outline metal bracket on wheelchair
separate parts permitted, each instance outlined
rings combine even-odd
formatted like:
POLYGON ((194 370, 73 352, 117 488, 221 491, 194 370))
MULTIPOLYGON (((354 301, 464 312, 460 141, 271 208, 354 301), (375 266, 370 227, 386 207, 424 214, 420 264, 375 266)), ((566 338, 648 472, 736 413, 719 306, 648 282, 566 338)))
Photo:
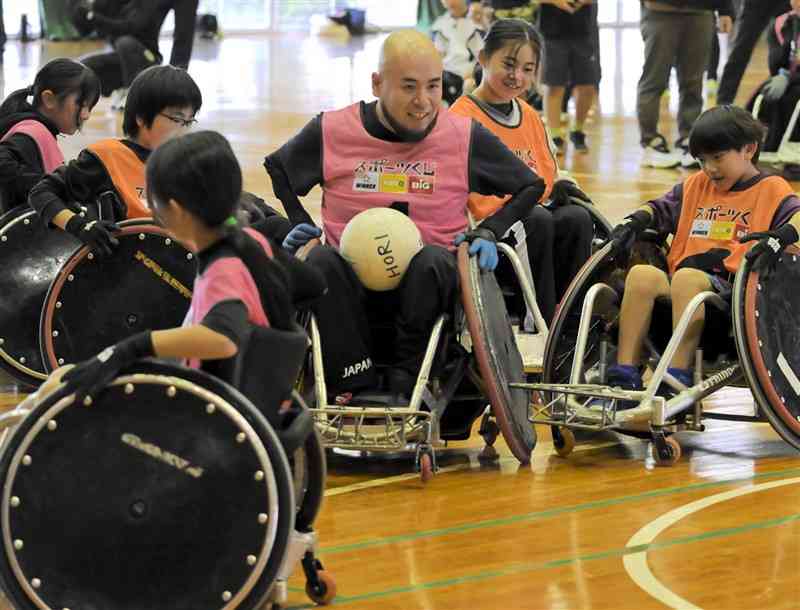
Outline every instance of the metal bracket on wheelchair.
POLYGON ((270 601, 275 604, 284 604, 287 599, 287 583, 288 579, 307 554, 311 553, 312 559, 316 553, 318 545, 318 536, 315 531, 305 532, 300 532, 293 530, 290 535, 287 551, 270 593, 270 601))
POLYGON ((321 436, 325 446, 349 449, 394 451, 405 450, 417 443, 433 444, 432 432, 435 417, 431 412, 401 409, 358 407, 336 407, 328 406, 322 409, 311 409, 317 429, 321 436))
POLYGON ((597 384, 558 384, 516 383, 509 386, 537 392, 542 396, 550 396, 549 401, 538 404, 532 401, 529 416, 530 423, 563 426, 598 431, 618 428, 625 424, 649 420, 655 408, 663 408, 664 398, 657 396, 651 398, 649 402, 645 402, 646 391, 629 391, 597 384), (622 410, 618 408, 620 401, 641 403, 636 408, 622 410))

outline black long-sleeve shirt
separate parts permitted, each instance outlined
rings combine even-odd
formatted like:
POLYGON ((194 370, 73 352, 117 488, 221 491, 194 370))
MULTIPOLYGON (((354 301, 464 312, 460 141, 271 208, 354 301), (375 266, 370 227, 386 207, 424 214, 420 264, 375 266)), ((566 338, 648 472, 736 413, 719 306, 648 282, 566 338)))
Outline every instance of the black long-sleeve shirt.
MULTIPOLYGON (((304 262, 273 244, 274 259, 288 274, 292 293, 290 297, 294 305, 300 308, 320 297, 326 290, 325 280, 320 271, 310 264, 304 262)), ((247 307, 242 300, 231 298, 215 304, 201 320, 200 324, 226 337, 237 346, 242 346, 245 342, 250 325, 247 307)), ((239 257, 234 248, 227 241, 221 241, 198 253, 198 275, 202 275, 213 262, 226 257, 239 257)), ((227 359, 203 361, 202 366, 203 370, 228 381, 232 379, 232 370, 235 357, 227 359)))
MULTIPOLYGON (((768 43, 768 61, 770 74, 775 75, 782 69, 791 70, 793 63, 792 51, 796 52, 797 42, 796 38, 800 35, 800 17, 791 14, 784 22, 781 29, 783 41, 779 40, 775 30, 774 24, 771 23, 768 29, 767 39, 768 43)), ((800 74, 794 74, 792 80, 796 80, 800 79, 800 74)))
MULTIPOLYGON (((117 192, 116 188, 104 164, 90 149, 83 149, 76 159, 48 174, 31 189, 29 203, 46 224, 50 224, 56 215, 66 209, 78 211, 77 204, 96 202, 100 195, 107 191, 117 192)), ((146 163, 151 151, 132 141, 123 139, 122 143, 133 151, 142 162, 146 163)), ((126 218, 126 210, 121 207, 113 212, 113 220, 118 221, 126 218)), ((124 201, 123 197, 118 193, 118 201, 124 201)))
MULTIPOLYGON (((512 193, 512 198, 500 209, 481 223, 481 227, 491 230, 498 239, 518 220, 524 217, 533 205, 539 201, 545 189, 545 182, 538 176, 493 134, 474 119, 471 128, 468 171, 470 192, 503 197, 512 193)), ((291 221, 295 224, 306 222, 313 224, 311 218, 301 205, 297 196, 304 196, 316 185, 324 185, 323 170, 322 113, 309 122, 302 130, 279 149, 265 159, 265 166, 271 178, 275 194, 281 201, 291 221)), ((383 125, 377 117, 376 102, 367 103, 361 102, 361 119, 365 129, 372 137, 389 142, 401 141, 398 136, 383 125)))
POLYGON ((114 12, 109 9, 95 11, 94 20, 100 32, 112 39, 125 35, 132 35, 149 49, 160 56, 158 44, 158 40, 161 28, 170 10, 175 10, 175 26, 170 64, 178 67, 187 68, 191 57, 198 5, 198 0, 130 0, 121 7, 117 6, 114 12))
MULTIPOLYGON (((45 170, 38 145, 32 137, 23 133, 16 133, 0 143, 0 210, 7 210, 26 203, 30 192, 34 185, 38 183, 45 174, 45 170)), ((53 133, 54 137, 58 135, 58 128, 45 117, 37 112, 28 112, 9 116, 0 126, 0 137, 15 125, 25 119, 33 119, 39 121, 53 133)))

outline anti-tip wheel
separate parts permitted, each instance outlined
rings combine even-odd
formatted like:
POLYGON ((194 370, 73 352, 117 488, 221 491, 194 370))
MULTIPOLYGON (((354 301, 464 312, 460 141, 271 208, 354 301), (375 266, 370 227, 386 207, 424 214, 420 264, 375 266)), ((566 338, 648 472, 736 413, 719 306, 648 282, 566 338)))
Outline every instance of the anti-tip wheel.
POLYGON ((426 483, 432 479, 434 474, 433 469, 433 462, 430 453, 424 453, 419 456, 419 477, 423 483, 426 483))
POLYGON ((433 477, 435 473, 433 467, 432 459, 429 453, 421 453, 419 460, 419 465, 421 481, 425 483, 429 482, 433 477))
POLYGON ((494 461, 499 459, 499 455, 495 447, 490 444, 486 444, 478 455, 479 460, 486 461, 494 461))
POLYGON ((668 437, 664 439, 665 447, 669 455, 662 455, 654 441, 652 447, 652 452, 655 463, 659 466, 673 466, 681 459, 681 448, 679 442, 672 437, 668 437))
POLYGON ((574 434, 571 429, 561 426, 557 427, 553 427, 553 443, 557 454, 561 457, 565 458, 571 454, 575 447, 576 442, 574 434))
POLYGON ((308 581, 305 588, 307 596, 315 603, 319 605, 328 605, 334 600, 337 590, 336 583, 332 575, 325 570, 321 570, 316 573, 319 580, 319 586, 315 587, 308 581))

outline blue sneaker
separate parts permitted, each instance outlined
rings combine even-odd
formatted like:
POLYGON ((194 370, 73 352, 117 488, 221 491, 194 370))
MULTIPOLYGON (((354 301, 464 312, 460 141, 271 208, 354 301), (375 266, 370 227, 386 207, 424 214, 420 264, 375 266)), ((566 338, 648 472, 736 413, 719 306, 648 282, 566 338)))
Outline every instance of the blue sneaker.
MULTIPOLYGON (((623 365, 615 364, 608 367, 606 385, 610 388, 619 388, 625 390, 643 390, 641 373, 639 367, 631 365, 623 365)), ((624 410, 636 407, 638 403, 635 401, 627 401, 619 400, 616 404, 617 410, 624 410)), ((591 402, 589 406, 603 406, 606 399, 597 399, 591 402)))
MULTIPOLYGON (((678 381, 687 387, 694 386, 693 372, 689 369, 678 368, 670 367, 666 371, 678 381)), ((674 389, 670 386, 663 382, 662 383, 657 390, 656 394, 663 397, 668 400, 678 394, 678 391, 674 389)))

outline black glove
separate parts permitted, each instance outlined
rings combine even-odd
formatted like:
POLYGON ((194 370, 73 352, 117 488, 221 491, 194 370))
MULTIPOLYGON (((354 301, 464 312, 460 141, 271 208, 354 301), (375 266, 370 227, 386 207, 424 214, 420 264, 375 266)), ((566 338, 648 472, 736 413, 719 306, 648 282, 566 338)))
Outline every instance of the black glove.
POLYGON ((119 243, 117 239, 113 236, 113 232, 121 230, 114 222, 99 220, 89 220, 76 213, 66 224, 65 230, 90 247, 93 252, 101 258, 107 257, 112 254, 114 249, 119 243))
POLYGON ((613 229, 610 238, 610 243, 612 243, 612 254, 616 256, 621 253, 630 251, 631 248, 637 237, 642 233, 650 226, 652 219, 651 214, 643 210, 639 210, 627 216, 625 220, 613 229))
POLYGON ((107 348, 94 357, 78 364, 68 371, 62 378, 66 383, 65 390, 69 393, 75 393, 75 401, 89 406, 92 401, 92 397, 96 396, 116 377, 121 370, 129 366, 138 359, 154 355, 150 330, 133 336, 107 348))
POLYGON ((550 199, 553 207, 561 207, 559 206, 570 204, 572 198, 576 198, 587 204, 592 204, 591 200, 572 180, 563 179, 555 182, 550 194, 550 199))
POLYGON ((93 3, 87 0, 71 0, 68 10, 70 20, 80 35, 85 37, 92 33, 94 29, 93 18, 93 3))
POLYGON ((777 261, 786 247, 798 241, 800 237, 796 229, 792 224, 787 223, 775 230, 764 232, 754 232, 746 235, 739 239, 741 243, 757 240, 759 241, 747 252, 745 256, 752 266, 752 270, 758 272, 762 278, 766 279, 773 270, 777 261))

